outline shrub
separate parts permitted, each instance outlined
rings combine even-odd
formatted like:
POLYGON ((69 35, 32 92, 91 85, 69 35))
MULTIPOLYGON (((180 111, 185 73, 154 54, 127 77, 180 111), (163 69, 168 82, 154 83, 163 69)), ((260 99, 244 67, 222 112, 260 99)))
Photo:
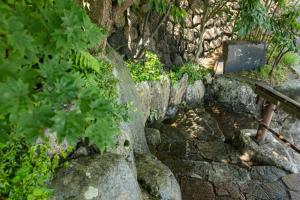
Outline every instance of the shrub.
POLYGON ((300 59, 299 55, 296 53, 288 52, 290 53, 285 54, 282 59, 281 61, 281 65, 282 64, 286 66, 291 66, 295 65, 299 63, 300 59))
POLYGON ((145 58, 140 61, 136 62, 132 61, 128 61, 126 62, 128 67, 135 82, 150 81, 155 81, 160 79, 162 74, 163 74, 163 65, 160 61, 157 55, 149 51, 145 51, 145 58))
POLYGON ((29 146, 25 141, 19 138, 15 138, 10 140, 4 145, 0 145, 0 197, 7 198, 13 200, 25 199, 30 200, 37 200, 35 199, 45 200, 52 194, 51 190, 47 188, 46 182, 52 177, 55 170, 58 165, 58 156, 56 156, 51 160, 47 154, 48 149, 46 145, 38 144, 33 146, 29 146))
POLYGON ((210 73, 209 69, 203 67, 192 63, 187 63, 183 65, 176 70, 171 71, 169 74, 170 77, 172 81, 172 83, 176 83, 179 79, 180 80, 183 75, 186 74, 188 75, 189 84, 193 84, 194 82, 198 80, 202 80, 206 75, 210 73))

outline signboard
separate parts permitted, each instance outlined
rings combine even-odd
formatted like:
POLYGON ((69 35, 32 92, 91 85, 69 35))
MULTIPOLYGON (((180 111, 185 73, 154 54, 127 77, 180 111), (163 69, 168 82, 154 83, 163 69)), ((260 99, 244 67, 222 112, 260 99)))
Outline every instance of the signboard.
POLYGON ((266 64, 266 54, 267 53, 266 44, 261 42, 236 41, 225 41, 224 44, 224 73, 229 73, 233 72, 246 71, 257 69, 266 64))

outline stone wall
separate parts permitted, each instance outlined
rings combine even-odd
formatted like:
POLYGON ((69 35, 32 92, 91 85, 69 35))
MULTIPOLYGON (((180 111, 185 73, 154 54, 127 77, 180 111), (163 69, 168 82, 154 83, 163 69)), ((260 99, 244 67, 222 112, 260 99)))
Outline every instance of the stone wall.
MULTIPOLYGON (((186 61, 196 60, 196 53, 199 47, 200 40, 200 32, 203 12, 201 0, 186 0, 180 2, 180 7, 184 8, 188 11, 187 15, 182 22, 178 23, 172 17, 168 17, 166 21, 162 24, 150 40, 149 44, 146 49, 151 50, 157 53, 164 64, 168 67, 175 65, 180 65, 186 61)), ((130 58, 134 56, 139 42, 141 42, 142 35, 146 38, 152 34, 161 20, 162 16, 152 12, 148 15, 148 20, 145 20, 148 13, 148 9, 142 7, 137 10, 132 8, 129 12, 125 12, 123 19, 124 27, 120 24, 115 24, 112 32, 109 38, 109 43, 122 54, 130 58)), ((234 22, 229 20, 228 17, 221 17, 215 16, 205 24, 202 47, 204 52, 199 56, 204 57, 215 57, 221 54, 223 41, 231 39, 234 22)), ((236 9, 236 4, 230 4, 233 10, 236 9)))

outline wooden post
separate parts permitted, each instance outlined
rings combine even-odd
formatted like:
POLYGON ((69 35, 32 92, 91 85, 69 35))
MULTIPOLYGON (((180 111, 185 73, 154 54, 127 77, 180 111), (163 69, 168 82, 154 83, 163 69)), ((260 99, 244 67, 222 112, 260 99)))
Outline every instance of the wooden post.
MULTIPOLYGON (((272 119, 273 114, 277 106, 267 101, 266 106, 263 110, 262 117, 262 121, 261 123, 265 125, 267 127, 269 127, 272 119)), ((258 128, 257 133, 255 137, 257 143, 259 144, 263 144, 267 135, 267 129, 265 127, 260 125, 258 128)))

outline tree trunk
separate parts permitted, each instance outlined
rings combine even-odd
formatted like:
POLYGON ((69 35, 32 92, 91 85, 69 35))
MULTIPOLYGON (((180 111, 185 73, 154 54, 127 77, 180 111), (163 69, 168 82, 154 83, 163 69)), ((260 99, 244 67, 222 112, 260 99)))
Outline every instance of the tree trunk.
POLYGON ((205 29, 205 25, 207 21, 208 14, 209 14, 208 12, 209 2, 208 0, 204 0, 203 16, 201 26, 199 32, 199 39, 198 48, 195 56, 195 60, 197 63, 200 58, 201 54, 202 54, 204 49, 203 48, 203 38, 205 29))
POLYGON ((288 52, 290 51, 288 50, 284 51, 284 48, 282 48, 282 49, 275 60, 272 66, 272 68, 269 74, 269 76, 272 76, 275 68, 276 68, 279 63, 284 55, 288 52))

